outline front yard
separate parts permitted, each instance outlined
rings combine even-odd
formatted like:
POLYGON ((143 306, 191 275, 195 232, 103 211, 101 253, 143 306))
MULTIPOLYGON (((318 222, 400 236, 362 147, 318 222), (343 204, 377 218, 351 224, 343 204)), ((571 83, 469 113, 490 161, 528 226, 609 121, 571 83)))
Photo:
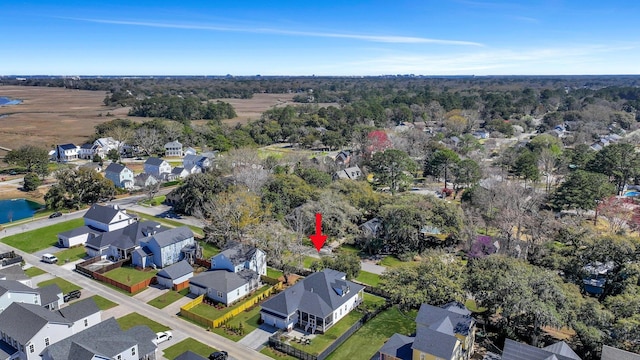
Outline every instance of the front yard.
POLYGON ((189 287, 179 291, 175 291, 171 290, 149 301, 148 304, 157 308, 161 309, 186 296, 189 292, 189 287))
POLYGON ((114 269, 103 274, 104 276, 108 278, 130 286, 151 278, 156 275, 157 271, 153 270, 142 271, 131 267, 124 266, 119 268, 114 269))
POLYGON ((37 287, 42 287, 47 286, 53 284, 57 284, 60 288, 64 294, 68 293, 74 290, 81 290, 82 288, 61 278, 57 277, 52 279, 41 282, 37 284, 37 287))
MULTIPOLYGON (((222 316, 243 304, 246 299, 242 299, 235 304, 231 306, 218 309, 214 306, 203 303, 197 305, 189 310, 191 312, 209 319, 213 320, 218 318, 222 316)), ((268 288, 272 285, 265 285, 258 289, 246 298, 252 297, 255 294, 259 293, 266 290, 268 288)))
POLYGON ((241 327, 243 329, 239 333, 235 333, 232 331, 221 327, 212 329, 213 332, 236 342, 243 338, 243 337, 259 327, 260 311, 260 306, 254 306, 251 310, 242 312, 233 318, 227 323, 226 327, 230 329, 237 329, 241 327))
POLYGON ((85 246, 78 246, 59 251, 54 253, 54 254, 59 260, 57 264, 59 265, 63 265, 66 263, 71 262, 85 258, 87 256, 85 246))
POLYGON ((193 352, 206 358, 213 352, 218 351, 218 350, 214 348, 200 342, 192 338, 187 338, 169 347, 164 350, 164 358, 170 359, 174 359, 181 354, 188 350, 193 352))
POLYGON ((32 278, 39 275, 47 273, 45 271, 37 267, 33 266, 25 270, 24 270, 26 275, 31 278, 32 278))
POLYGON ((137 313, 131 313, 117 319, 119 326, 125 331, 133 327, 140 325, 147 325, 154 332, 158 332, 170 330, 170 328, 137 313))
POLYGON ((377 287, 379 285, 380 281, 380 275, 361 270, 356 278, 356 280, 362 283, 369 285, 373 287, 377 287))
POLYGON ((92 297, 100 310, 105 310, 118 306, 118 304, 101 296, 97 295, 92 296, 92 297))
POLYGON ((1 241, 6 244, 19 249, 28 253, 33 253, 56 245, 58 240, 57 235, 58 233, 70 230, 84 225, 84 220, 79 218, 33 230, 9 236, 2 239, 1 241))

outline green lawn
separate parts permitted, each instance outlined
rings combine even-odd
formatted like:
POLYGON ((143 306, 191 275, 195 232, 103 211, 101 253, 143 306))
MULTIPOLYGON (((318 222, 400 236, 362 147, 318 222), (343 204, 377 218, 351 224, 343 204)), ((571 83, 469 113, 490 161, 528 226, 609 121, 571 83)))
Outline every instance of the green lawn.
POLYGON ((148 318, 137 313, 131 313, 129 314, 117 319, 119 326, 125 331, 135 326, 142 325, 147 325, 154 332, 158 332, 170 330, 170 328, 166 326, 156 322, 148 318))
POLYGON ((105 310, 118 306, 118 304, 112 301, 98 295, 97 295, 92 296, 92 297, 98 306, 100 310, 105 310))
POLYGON ((70 291, 83 289, 80 286, 76 285, 65 280, 57 277, 52 279, 41 282, 37 284, 37 287, 42 287, 47 286, 52 284, 56 284, 60 287, 64 294, 69 293, 70 291))
POLYGON ((154 197, 151 200, 147 199, 140 202, 143 204, 149 206, 156 206, 162 204, 166 199, 166 195, 162 195, 154 197))
POLYGON ((412 262, 405 262, 400 260, 396 257, 391 255, 387 255, 389 256, 385 256, 380 262, 379 265, 387 267, 391 267, 391 268, 400 266, 411 263, 412 262))
POLYGON ((225 329, 221 328, 216 328, 212 329, 213 332, 234 341, 238 341, 251 332, 260 326, 258 322, 260 318, 260 306, 256 306, 249 311, 244 311, 239 314, 233 318, 228 322, 227 326, 232 327, 238 327, 241 322, 244 330, 244 335, 237 335, 232 333, 228 333, 225 329))
POLYGON ((171 290, 149 301, 148 304, 157 308, 161 309, 182 298, 189 293, 189 288, 186 288, 178 292, 171 290))
POLYGON ((339 252, 343 252, 359 255, 360 251, 360 249, 350 244, 342 244, 338 249, 339 252))
POLYGON ((53 253, 59 260, 57 264, 59 265, 63 265, 66 263, 71 262, 82 259, 87 256, 86 250, 84 246, 79 246, 71 248, 66 249, 53 253))
POLYGON ((368 322, 332 353, 327 359, 336 360, 370 359, 384 343, 390 337, 395 333, 399 333, 405 335, 409 335, 415 332, 415 322, 416 310, 406 314, 401 313, 395 306, 384 311, 368 322))
POLYGON ((209 259, 214 256, 220 253, 220 249, 211 243, 203 241, 198 242, 202 246, 203 256, 205 259, 209 259))
MULTIPOLYGON (((213 306, 202 303, 197 305, 193 308, 190 311, 196 314, 212 320, 216 319, 221 316, 243 304, 245 300, 241 300, 236 304, 229 307, 224 307, 221 309, 217 309, 213 306)), ((264 286, 255 291, 251 296, 256 293, 260 293, 272 285, 264 285, 264 286)))
POLYGON ((43 274, 47 273, 46 272, 38 267, 33 266, 25 270, 25 274, 30 277, 34 277, 43 274))
POLYGON ((271 268, 272 267, 267 267, 267 276, 272 278, 277 279, 282 276, 283 276, 283 272, 279 270, 271 268))
POLYGON ((120 267, 104 273, 104 276, 130 286, 136 284, 153 277, 158 272, 153 270, 147 271, 141 271, 131 267, 120 267))
POLYGON ((33 230, 28 231, 3 238, 1 241, 6 244, 19 249, 28 253, 33 253, 56 245, 57 241, 57 234, 61 232, 67 231, 84 225, 84 220, 79 218, 33 230))
POLYGON ((377 274, 372 273, 360 270, 358 277, 355 279, 365 284, 375 287, 377 287, 380 282, 380 276, 377 274))
POLYGON ((305 256, 303 262, 303 267, 307 269, 311 268, 312 263, 318 261, 322 260, 321 259, 309 256, 305 256))
POLYGON ((283 353, 277 352, 273 349, 267 346, 266 346, 259 352, 270 357, 274 359, 291 360, 296 360, 298 359, 294 357, 283 353))
POLYGON ((350 327, 358 321, 364 315, 357 311, 352 311, 335 324, 324 334, 315 336, 309 345, 302 344, 292 341, 289 342, 289 344, 306 352, 312 354, 317 355, 325 349, 332 343, 350 327))
POLYGON ((364 293, 363 301, 363 305, 367 308, 372 309, 374 308, 378 308, 385 304, 386 302, 385 298, 374 295, 368 293, 364 293))
POLYGON ((200 342, 192 338, 186 338, 180 342, 173 345, 169 347, 164 350, 164 357, 168 359, 174 359, 181 354, 189 350, 206 358, 213 352, 218 351, 218 350, 214 348, 200 342))

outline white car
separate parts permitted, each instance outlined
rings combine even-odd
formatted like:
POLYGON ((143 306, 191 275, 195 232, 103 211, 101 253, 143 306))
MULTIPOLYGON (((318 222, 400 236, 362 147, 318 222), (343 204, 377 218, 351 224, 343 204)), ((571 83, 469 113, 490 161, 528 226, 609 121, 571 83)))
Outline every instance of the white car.
POLYGON ((172 338, 172 332, 170 331, 163 331, 165 332, 160 332, 156 333, 156 338, 154 342, 157 345, 165 341, 171 340, 172 338))
POLYGON ((53 264, 57 263, 58 260, 57 257, 51 254, 47 253, 48 254, 43 254, 41 259, 42 259, 43 262, 53 264))

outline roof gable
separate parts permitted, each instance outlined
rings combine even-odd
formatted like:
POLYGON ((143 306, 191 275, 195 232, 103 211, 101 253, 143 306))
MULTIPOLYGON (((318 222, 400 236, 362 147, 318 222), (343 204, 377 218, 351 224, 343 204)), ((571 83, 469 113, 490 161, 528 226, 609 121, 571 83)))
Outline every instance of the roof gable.
POLYGON ((114 173, 119 174, 127 170, 130 172, 131 170, 129 169, 125 166, 121 164, 115 163, 110 163, 105 170, 105 173, 114 173))
POLYGON ((194 272, 193 271, 193 267, 186 260, 182 260, 170 266, 165 268, 156 274, 159 276, 165 278, 174 280, 194 272))
MULTIPOLYGON (((86 219, 90 219, 103 224, 111 224, 117 218, 115 217, 119 215, 126 219, 132 218, 127 214, 116 205, 107 205, 93 204, 89 210, 85 213, 84 218, 86 219)), ((124 219, 118 219, 119 221, 124 219)))
POLYGON ((150 157, 145 161, 144 165, 159 166, 164 165, 162 164, 167 162, 166 161, 162 159, 155 157, 150 157))
POLYGON ((159 232, 153 235, 153 237, 151 241, 156 243, 160 248, 165 247, 169 245, 181 242, 194 236, 193 232, 186 226, 181 226, 181 227, 169 229, 165 231, 159 232))
POLYGON ((69 326, 73 323, 64 318, 57 312, 51 311, 39 305, 28 304, 24 303, 11 303, 0 315, 0 329, 20 343, 25 344, 33 338, 42 328, 51 323, 63 324, 69 326), (21 326, 14 326, 17 324, 21 324, 21 326))

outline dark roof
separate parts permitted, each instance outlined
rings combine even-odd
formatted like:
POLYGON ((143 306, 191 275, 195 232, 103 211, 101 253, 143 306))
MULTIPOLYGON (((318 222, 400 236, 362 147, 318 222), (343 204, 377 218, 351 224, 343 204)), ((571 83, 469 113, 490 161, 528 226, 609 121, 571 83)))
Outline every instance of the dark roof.
POLYGON ((465 308, 462 304, 450 303, 445 305, 446 308, 438 307, 427 304, 422 304, 416 318, 416 324, 431 328, 435 324, 441 324, 443 319, 448 318, 452 326, 453 333, 448 334, 451 335, 458 334, 467 336, 475 321, 471 316, 471 312, 465 308))
POLYGON ((110 172, 119 174, 126 169, 128 169, 127 167, 121 164, 111 162, 113 163, 109 164, 105 170, 105 174, 106 173, 110 172))
POLYGON ((44 287, 38 288, 40 295, 42 305, 47 305, 59 301, 63 293, 60 287, 56 284, 52 284, 44 287))
POLYGON ((66 324, 71 326, 72 322, 64 318, 56 311, 51 311, 39 305, 28 304, 24 303, 11 303, 0 315, 0 329, 20 343, 25 344, 29 341, 44 327, 50 323, 66 324), (16 326, 16 324, 21 324, 21 326, 16 326))
POLYGON ((459 341, 456 337, 442 332, 425 327, 418 326, 414 342, 411 348, 441 358, 451 359, 454 352, 459 341))
POLYGON ((93 234, 95 237, 103 232, 85 225, 77 228, 72 229, 68 231, 62 232, 57 235, 61 236, 60 235, 68 238, 73 237, 84 234, 93 234))
POLYGON ((207 358, 201 356, 191 351, 187 351, 177 356, 174 360, 207 360, 207 358))
POLYGON ((412 359, 412 345, 414 341, 413 337, 406 336, 396 333, 390 338, 386 342, 379 351, 382 354, 389 355, 395 358, 404 360, 408 360, 412 359))
POLYGON ((193 272, 193 268, 187 260, 182 260, 170 266, 165 268, 157 273, 157 277, 158 276, 165 278, 174 280, 193 272))
POLYGON ((77 147, 76 145, 69 143, 70 144, 66 144, 58 145, 58 147, 64 150, 76 149, 77 147))
POLYGON ((65 318, 73 322, 74 322, 87 317, 93 314, 101 312, 100 310, 92 297, 91 297, 75 302, 68 306, 62 308, 57 311, 65 318))
POLYGON ((11 355, 15 354, 18 350, 14 348, 14 347, 2 340, 0 340, 0 358, 4 360, 5 359, 9 359, 11 355))
POLYGON ((231 272, 224 270, 213 270, 204 272, 195 276, 190 279, 190 284, 209 289, 214 289, 224 293, 228 293, 233 290, 237 289, 246 284, 253 278, 257 278, 258 274, 252 270, 244 269, 237 273, 231 272))
POLYGON ((30 279, 25 273, 20 264, 13 264, 15 265, 8 266, 0 269, 0 278, 7 280, 13 280, 17 281, 30 279))
POLYGON ((185 226, 174 228, 164 231, 156 233, 153 238, 160 248, 179 242, 180 242, 186 239, 194 237, 193 231, 189 227, 185 226))
POLYGON ((47 347, 41 354, 48 353, 50 359, 56 360, 79 359, 77 360, 90 359, 95 355, 103 357, 112 358, 128 349, 133 347, 138 343, 138 352, 140 355, 147 354, 153 351, 156 347, 151 341, 150 337, 155 338, 155 334, 146 326, 135 326, 124 333, 115 319, 116 318, 110 318, 102 322, 55 343, 47 347))
POLYGON ((89 210, 85 213, 84 218, 91 219, 101 223, 108 224, 113 220, 116 215, 120 212, 128 216, 123 210, 116 206, 107 205, 93 204, 89 210))
MULTIPOLYGON (((569 356, 555 353, 547 348, 538 348, 527 344, 514 341, 515 340, 507 339, 505 341, 502 360, 545 360, 551 358, 551 356, 555 356, 559 360, 580 360, 580 358, 574 353, 569 356)), ((558 344, 554 344, 553 346, 558 344)))
POLYGON ((234 243, 230 247, 213 257, 215 260, 215 257, 222 256, 226 257, 234 265, 238 265, 243 264, 251 259, 256 252, 258 248, 238 243, 234 243))
POLYGON ((0 296, 9 291, 11 292, 30 293, 38 293, 38 290, 30 287, 22 283, 15 280, 0 280, 0 296))
POLYGON ((185 170, 184 167, 174 167, 171 172, 171 174, 178 175, 179 175, 185 170))
POLYGON ((159 166, 164 162, 164 160, 156 157, 149 157, 145 162, 144 164, 146 165, 159 166))
POLYGON ((603 345, 602 351, 601 360, 640 360, 640 354, 630 352, 609 346, 603 345))
POLYGON ((87 240, 86 245, 93 248, 98 249, 112 245, 121 249, 128 249, 139 245, 140 241, 154 234, 154 232, 157 233, 169 230, 169 228, 165 227, 154 221, 143 221, 141 222, 136 222, 121 229, 117 229, 112 231, 103 233, 100 235, 87 240))
POLYGON ((92 143, 86 143, 80 146, 82 147, 80 148, 85 149, 91 149, 95 147, 95 146, 97 146, 92 143))
POLYGON ((135 177, 136 180, 146 182, 147 179, 152 178, 158 180, 151 174, 146 173, 142 173, 135 175, 135 177))
POLYGON ((268 311, 272 311, 282 314, 291 314, 298 310, 313 314, 319 316, 325 317, 337 309, 353 296, 341 296, 340 293, 344 294, 347 293, 353 295, 364 289, 364 286, 348 281, 344 280, 345 274, 336 270, 326 269, 322 271, 314 273, 282 292, 264 302, 262 308, 268 311))

